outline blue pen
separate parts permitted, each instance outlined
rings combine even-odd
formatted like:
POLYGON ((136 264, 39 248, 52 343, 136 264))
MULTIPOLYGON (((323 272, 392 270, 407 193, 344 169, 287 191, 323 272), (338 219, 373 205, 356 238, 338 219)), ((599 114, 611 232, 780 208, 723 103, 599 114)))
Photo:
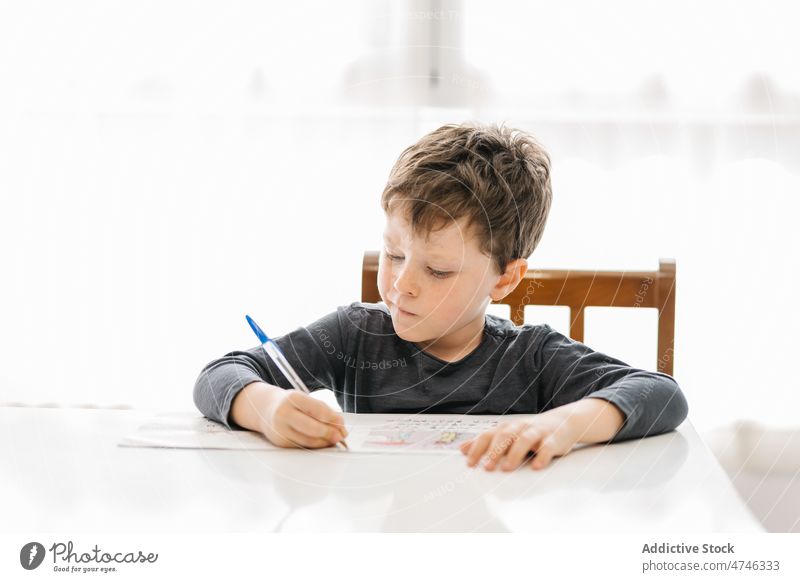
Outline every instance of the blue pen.
MULTIPOLYGON (((269 338, 248 314, 245 318, 261 343, 262 348, 292 385, 294 389, 299 390, 307 394, 311 393, 300 377, 297 374, 275 342, 269 338)), ((343 445, 344 448, 350 450, 344 439, 338 442, 343 445)))

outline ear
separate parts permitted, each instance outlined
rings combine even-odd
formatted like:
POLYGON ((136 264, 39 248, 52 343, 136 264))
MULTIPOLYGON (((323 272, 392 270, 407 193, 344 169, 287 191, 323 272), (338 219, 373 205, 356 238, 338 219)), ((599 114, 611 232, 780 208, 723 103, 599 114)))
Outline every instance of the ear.
POLYGON ((490 293, 491 301, 497 301, 502 299, 514 290, 521 281, 527 272, 528 268, 527 260, 520 258, 508 263, 505 271, 500 277, 497 283, 490 293))

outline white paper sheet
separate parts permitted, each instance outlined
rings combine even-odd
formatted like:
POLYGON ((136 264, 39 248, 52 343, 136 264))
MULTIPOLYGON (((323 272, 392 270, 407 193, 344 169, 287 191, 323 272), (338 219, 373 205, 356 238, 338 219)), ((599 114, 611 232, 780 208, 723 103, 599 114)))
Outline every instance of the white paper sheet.
MULTIPOLYGON (((347 439, 349 451, 339 447, 323 449, 345 453, 374 452, 383 453, 459 453, 458 446, 462 443, 495 426, 502 421, 528 417, 533 415, 455 415, 433 414, 366 414, 344 413, 345 423, 349 432, 347 439)), ((122 439, 118 445, 129 447, 193 448, 198 449, 258 450, 281 450, 258 433, 241 430, 229 430, 221 424, 194 413, 163 413, 139 427, 136 432, 122 439)))

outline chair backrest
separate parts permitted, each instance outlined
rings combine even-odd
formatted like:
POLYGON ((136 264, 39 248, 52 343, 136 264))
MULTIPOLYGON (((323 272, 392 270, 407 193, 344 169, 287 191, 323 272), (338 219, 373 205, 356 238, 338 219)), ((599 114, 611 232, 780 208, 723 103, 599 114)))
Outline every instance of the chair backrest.
MULTIPOLYGON (((655 308, 658 312, 658 348, 657 371, 672 375, 674 359, 675 294, 676 264, 674 259, 660 259, 658 271, 590 271, 539 269, 530 269, 515 290, 503 299, 492 303, 510 305, 511 319, 516 325, 524 324, 524 310, 526 305, 553 305, 570 307, 570 325, 569 336, 576 341, 584 341, 584 309, 589 306, 606 307, 626 307, 655 308)), ((381 301, 377 284, 379 251, 365 251, 362 268, 362 302, 375 303, 381 301)))

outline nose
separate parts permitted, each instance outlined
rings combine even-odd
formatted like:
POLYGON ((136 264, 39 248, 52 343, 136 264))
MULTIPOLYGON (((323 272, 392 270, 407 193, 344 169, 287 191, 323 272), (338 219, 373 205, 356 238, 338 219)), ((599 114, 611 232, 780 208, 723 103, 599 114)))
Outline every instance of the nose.
POLYGON ((397 271, 394 281, 394 288, 401 294, 406 295, 417 296, 419 291, 415 280, 414 280, 412 272, 407 263, 398 273, 397 271))

